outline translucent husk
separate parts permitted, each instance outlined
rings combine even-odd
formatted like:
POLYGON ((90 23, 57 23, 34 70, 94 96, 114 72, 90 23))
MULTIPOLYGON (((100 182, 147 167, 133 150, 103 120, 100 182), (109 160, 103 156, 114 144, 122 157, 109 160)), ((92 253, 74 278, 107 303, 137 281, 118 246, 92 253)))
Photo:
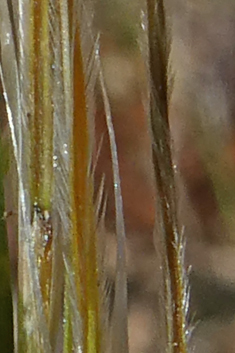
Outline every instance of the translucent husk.
POLYGON ((18 268, 16 292, 17 298, 14 303, 15 329, 15 352, 58 352, 63 347, 63 352, 100 352, 103 342, 101 328, 102 298, 98 284, 100 267, 98 259, 95 209, 93 203, 93 182, 91 170, 91 156, 92 140, 87 101, 92 101, 92 92, 96 79, 90 73, 94 66, 94 42, 91 33, 91 15, 82 1, 59 0, 49 1, 20 0, 11 2, 3 1, 0 6, 0 42, 1 46, 0 71, 17 174, 14 180, 17 185, 17 199, 18 231, 14 236, 18 238, 18 268), (13 65, 7 64, 11 56, 13 65))

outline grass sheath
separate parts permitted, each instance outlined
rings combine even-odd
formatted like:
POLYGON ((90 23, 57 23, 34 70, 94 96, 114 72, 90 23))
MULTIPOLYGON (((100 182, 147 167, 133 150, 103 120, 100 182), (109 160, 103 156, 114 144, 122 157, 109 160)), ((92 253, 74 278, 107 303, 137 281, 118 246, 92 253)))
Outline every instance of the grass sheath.
POLYGON ((15 351, 27 353, 36 352, 47 353, 56 352, 62 348, 64 353, 77 352, 88 353, 101 352, 101 293, 98 284, 99 278, 98 253, 95 211, 93 200, 93 182, 91 170, 92 139, 87 107, 87 103, 92 95, 92 84, 87 83, 92 65, 94 61, 92 36, 90 34, 92 14, 88 12, 83 1, 69 0, 28 0, 4 1, 0 5, 0 78, 2 83, 17 173, 18 223, 18 266, 18 283, 17 300, 14 304, 14 314, 18 329, 15 334, 15 351), (8 63, 11 56, 12 64, 8 63), (82 43, 86 43, 85 50, 82 43))
POLYGON ((79 279, 77 282, 77 293, 79 304, 79 308, 83 321, 83 330, 84 334, 83 351, 85 353, 100 352, 100 346, 99 307, 99 301, 97 263, 97 253, 96 230, 94 218, 92 183, 89 173, 90 158, 89 127, 87 118, 85 80, 84 76, 79 28, 78 26, 75 31, 74 56, 74 72, 73 76, 74 82, 74 114, 72 152, 73 157, 72 162, 72 168, 73 172, 71 186, 72 184, 72 224, 73 242, 72 247, 75 273, 79 279))
POLYGON ((163 233, 165 248, 166 265, 165 272, 165 281, 170 284, 166 286, 166 303, 170 302, 167 312, 168 351, 175 353, 187 353, 186 330, 186 318, 185 307, 186 289, 184 281, 184 272, 182 260, 183 246, 177 220, 177 206, 176 202, 174 168, 172 159, 169 116, 169 60, 170 46, 164 1, 148 0, 147 3, 149 30, 149 56, 151 91, 151 122, 153 141, 153 158, 158 196, 158 211, 160 219, 156 220, 160 223, 158 235, 163 233))

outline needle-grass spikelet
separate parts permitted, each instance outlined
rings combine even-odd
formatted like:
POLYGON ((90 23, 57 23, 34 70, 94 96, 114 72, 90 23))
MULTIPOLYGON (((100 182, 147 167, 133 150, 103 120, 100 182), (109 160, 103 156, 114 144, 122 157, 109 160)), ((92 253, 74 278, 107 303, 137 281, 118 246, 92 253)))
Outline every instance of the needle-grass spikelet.
POLYGON ((187 291, 184 274, 183 261, 184 244, 180 232, 177 217, 177 207, 175 187, 175 181, 173 161, 171 147, 171 142, 169 116, 170 83, 169 76, 169 57, 170 51, 169 28, 167 22, 165 4, 163 0, 147 0, 148 22, 149 46, 150 83, 151 91, 151 124, 153 140, 153 160, 155 172, 157 191, 158 192, 157 199, 158 218, 157 237, 162 236, 164 245, 162 254, 165 282, 165 294, 167 337, 167 352, 178 353, 187 353, 186 316, 185 308, 187 307, 186 301, 187 291))

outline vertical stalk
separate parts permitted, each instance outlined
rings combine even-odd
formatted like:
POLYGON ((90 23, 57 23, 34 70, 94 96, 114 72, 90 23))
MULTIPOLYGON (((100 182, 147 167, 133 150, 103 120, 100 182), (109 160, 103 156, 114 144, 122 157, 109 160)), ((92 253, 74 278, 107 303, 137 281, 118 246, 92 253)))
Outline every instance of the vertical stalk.
POLYGON ((99 306, 98 278, 96 232, 93 204, 92 179, 89 174, 90 160, 90 144, 89 127, 86 108, 86 98, 85 81, 82 58, 79 26, 77 26, 75 31, 73 64, 74 68, 73 76, 74 102, 74 114, 72 144, 72 189, 72 247, 75 273, 78 276, 77 285, 78 306, 80 310, 83 323, 83 353, 100 352, 100 345, 99 306))
POLYGON ((148 18, 149 27, 148 31, 149 35, 149 57, 151 88, 151 123, 153 138, 153 158, 158 196, 158 206, 160 219, 156 219, 160 224, 159 230, 164 237, 165 250, 166 262, 165 276, 166 286, 166 303, 170 301, 170 308, 167 308, 168 351, 175 353, 187 353, 186 334, 185 301, 185 294, 184 273, 182 259, 182 240, 179 232, 179 228, 177 218, 177 209, 175 187, 174 168, 172 158, 169 118, 169 57, 170 45, 167 30, 165 8, 163 0, 147 0, 148 18))
POLYGON ((49 27, 50 23, 49 10, 49 0, 43 0, 41 1, 31 1, 31 29, 32 33, 29 38, 32 42, 29 45, 31 49, 30 66, 32 70, 29 75, 31 82, 31 96, 33 111, 28 114, 29 121, 31 142, 30 154, 31 168, 30 172, 31 192, 31 207, 33 208, 32 221, 38 225, 38 235, 36 232, 35 251, 37 255, 38 268, 40 275, 40 282, 45 313, 48 321, 49 317, 51 281, 52 261, 52 237, 51 214, 52 187, 53 181, 53 121, 52 98, 52 79, 51 75, 52 57, 50 42, 50 32, 49 27))
POLYGON ((44 210, 49 210, 51 205, 51 196, 53 169, 53 122, 52 99, 52 87, 51 76, 52 58, 49 27, 50 23, 49 10, 49 0, 39 1, 33 1, 32 6, 32 14, 31 19, 33 36, 32 34, 31 53, 32 70, 31 77, 31 93, 33 97, 33 102, 34 110, 29 117, 31 124, 31 142, 32 146, 31 150, 32 172, 32 201, 37 203, 44 210))

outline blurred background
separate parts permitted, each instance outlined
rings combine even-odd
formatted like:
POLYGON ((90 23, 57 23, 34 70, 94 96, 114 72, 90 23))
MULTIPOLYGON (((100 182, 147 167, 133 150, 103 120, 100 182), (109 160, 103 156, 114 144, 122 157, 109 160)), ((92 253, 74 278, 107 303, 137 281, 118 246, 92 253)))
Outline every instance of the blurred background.
MULTIPOLYGON (((235 107, 234 103, 235 85, 235 4, 231 1, 217 1, 202 0, 196 1, 166 0, 169 25, 172 38, 170 67, 172 90, 170 104, 170 117, 175 165, 177 169, 177 178, 179 217, 186 240, 186 266, 192 266, 190 276, 191 294, 189 319, 195 328, 191 340, 190 347, 196 353, 235 353, 235 224, 234 220, 235 202, 235 138, 234 121, 235 107)), ((145 36, 146 24, 145 1, 97 0, 96 25, 101 31, 101 52, 103 67, 111 105, 118 147, 127 236, 129 307, 130 353, 140 353, 163 352, 158 332, 159 326, 159 265, 153 246, 153 233, 155 216, 154 179, 151 158, 151 148, 146 105, 146 100, 148 96, 147 85, 146 63, 148 52, 145 36)), ((110 193, 107 216, 107 222, 109 233, 113 232, 114 206, 111 192, 112 186, 110 155, 102 110, 97 113, 96 121, 97 135, 103 137, 103 145, 97 169, 98 181, 104 171, 106 178, 106 186, 110 193)), ((112 272, 114 252, 109 251, 110 277, 112 272)))
MULTIPOLYGON (((230 0, 217 0, 179 1, 167 0, 166 4, 170 31, 172 37, 170 65, 171 81, 170 118, 174 158, 177 174, 179 217, 186 241, 186 267, 191 266, 190 279, 191 292, 189 320, 195 328, 189 345, 194 353, 235 353, 235 182, 235 59, 235 3, 230 0)), ((101 57, 112 113, 118 148, 127 237, 130 353, 163 353, 159 333, 159 304, 161 271, 153 244, 153 234, 155 218, 155 193, 153 169, 151 159, 151 137, 149 131, 147 100, 148 96, 146 19, 145 2, 141 0, 95 0, 95 27, 100 31, 101 57)), ((95 126, 97 146, 102 141, 95 177, 97 186, 105 173, 105 189, 108 195, 106 219, 106 234, 109 244, 107 254, 107 272, 112 282, 115 257, 114 224, 114 206, 112 190, 112 176, 109 145, 103 108, 98 101, 95 119, 95 126)), ((4 221, 0 220, 0 284, 0 352, 12 352, 12 329, 9 266, 4 221)), ((3 184, 4 168, 0 168, 0 216, 4 213, 3 196, 3 184)), ((4 131, 4 113, 1 107, 1 127, 4 131)), ((3 142, 0 151, 0 159, 5 155, 3 142)))

